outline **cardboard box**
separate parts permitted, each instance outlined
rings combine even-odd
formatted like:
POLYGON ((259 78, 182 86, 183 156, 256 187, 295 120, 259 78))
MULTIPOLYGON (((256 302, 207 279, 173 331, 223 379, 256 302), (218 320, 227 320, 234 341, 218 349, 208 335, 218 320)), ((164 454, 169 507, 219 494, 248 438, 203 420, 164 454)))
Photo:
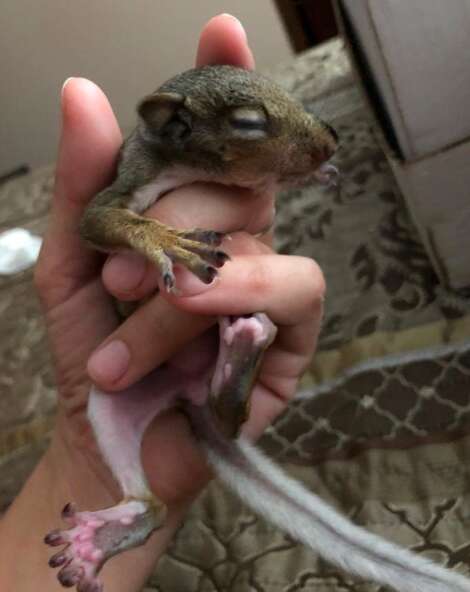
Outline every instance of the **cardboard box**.
POLYGON ((382 129, 386 154, 441 281, 456 289, 470 288, 470 52, 467 47, 470 36, 470 0, 454 0, 448 3, 436 0, 337 0, 336 7, 338 18, 350 53, 370 104, 382 129))

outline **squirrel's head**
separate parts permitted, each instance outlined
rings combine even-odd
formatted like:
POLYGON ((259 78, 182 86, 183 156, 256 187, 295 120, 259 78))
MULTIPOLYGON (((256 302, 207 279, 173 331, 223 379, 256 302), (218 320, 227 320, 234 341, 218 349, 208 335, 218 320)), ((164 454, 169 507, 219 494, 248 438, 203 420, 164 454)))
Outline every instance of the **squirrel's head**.
POLYGON ((139 129, 143 141, 162 158, 193 167, 198 167, 230 179, 236 184, 254 187, 270 183, 281 185, 301 185, 321 176, 322 167, 331 157, 337 149, 337 135, 329 125, 306 112, 303 107, 276 84, 253 72, 230 66, 208 66, 187 71, 164 84, 158 91, 144 99, 138 106, 141 123, 139 129))

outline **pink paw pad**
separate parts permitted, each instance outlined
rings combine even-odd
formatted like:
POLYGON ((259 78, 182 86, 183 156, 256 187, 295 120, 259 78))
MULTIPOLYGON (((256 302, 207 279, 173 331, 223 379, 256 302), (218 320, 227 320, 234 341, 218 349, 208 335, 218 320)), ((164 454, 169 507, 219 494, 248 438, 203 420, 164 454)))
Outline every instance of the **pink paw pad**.
POLYGON ((76 586, 77 592, 99 592, 103 591, 103 585, 96 577, 104 562, 110 557, 125 549, 142 543, 153 529, 153 515, 147 503, 135 500, 96 512, 77 512, 71 504, 67 504, 62 511, 62 518, 72 526, 68 529, 51 531, 45 538, 45 543, 51 546, 66 546, 62 550, 51 557, 49 564, 52 568, 61 567, 57 577, 60 583, 65 587, 71 587, 76 586), (152 527, 149 529, 149 521, 152 527))
POLYGON ((259 313, 251 316, 237 318, 232 324, 226 324, 223 328, 223 338, 226 345, 230 347, 236 342, 243 340, 248 340, 257 348, 268 346, 274 338, 276 333, 276 328, 265 314, 259 313))

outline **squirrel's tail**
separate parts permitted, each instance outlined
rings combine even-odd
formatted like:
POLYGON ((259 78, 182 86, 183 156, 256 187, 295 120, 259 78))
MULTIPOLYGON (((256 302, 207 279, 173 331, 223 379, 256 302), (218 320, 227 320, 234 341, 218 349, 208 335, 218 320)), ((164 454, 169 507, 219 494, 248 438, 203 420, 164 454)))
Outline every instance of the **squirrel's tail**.
POLYGON ((206 410, 193 408, 190 414, 197 433, 204 438, 203 444, 209 461, 217 476, 252 509, 295 539, 310 547, 324 558, 349 572, 381 584, 385 584, 400 592, 470 592, 470 579, 385 540, 355 525, 314 494, 284 472, 258 449, 242 438, 234 441, 229 441, 216 432, 206 410))

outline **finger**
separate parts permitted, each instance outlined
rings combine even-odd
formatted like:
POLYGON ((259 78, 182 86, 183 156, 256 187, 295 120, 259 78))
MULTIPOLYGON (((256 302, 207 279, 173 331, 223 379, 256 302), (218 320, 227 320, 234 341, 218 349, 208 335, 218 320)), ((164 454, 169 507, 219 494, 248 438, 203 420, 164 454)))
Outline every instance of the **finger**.
POLYGON ((83 211, 90 199, 111 180, 114 170, 115 161, 121 142, 121 135, 110 105, 102 91, 93 83, 85 79, 75 78, 67 81, 63 89, 62 98, 62 129, 57 167, 55 188, 48 228, 36 270, 36 279, 43 300, 48 308, 61 302, 84 281, 88 278, 95 269, 96 255, 84 249, 78 233, 79 222, 83 211))
MULTIPOLYGON (((321 270, 313 260, 303 257, 272 254, 268 255, 244 255, 236 256, 221 269, 220 280, 209 290, 189 296, 175 297, 171 295, 165 296, 179 309, 196 314, 225 315, 240 315, 262 311, 266 312, 273 322, 279 325, 296 325, 317 314, 324 297, 325 283, 321 270)), ((184 284, 181 289, 186 292, 184 284)))
POLYGON ((246 428, 251 436, 259 435, 264 427, 275 418, 295 392, 299 378, 309 366, 316 347, 321 325, 325 287, 325 282, 321 271, 315 262, 307 258, 267 254, 257 255, 243 255, 235 257, 227 265, 218 284, 210 291, 195 296, 172 299, 175 304, 185 310, 199 314, 238 315, 264 311, 278 327, 277 338, 264 356, 258 382, 253 399, 252 418, 246 428))
MULTIPOLYGON (((208 316, 203 317, 179 310, 163 299, 161 295, 157 295, 141 307, 116 329, 94 353, 88 362, 88 372, 95 383, 106 390, 118 390, 131 384, 168 359, 180 350, 183 345, 189 342, 205 331, 215 322, 215 318, 208 316)), ((237 233, 229 243, 232 254, 247 253, 253 254, 272 253, 270 248, 246 233, 237 233)), ((176 270, 177 286, 180 282, 180 278, 184 278, 185 285, 190 287, 192 295, 198 290, 211 289, 186 271, 176 270)), ((128 260, 132 264, 132 255, 128 260)))
POLYGON ((254 69, 254 59, 251 51, 248 46, 246 33, 240 21, 231 15, 227 14, 222 14, 210 19, 201 32, 196 61, 198 67, 205 65, 216 64, 227 64, 249 69, 254 69))
POLYGON ((255 441, 260 438, 268 426, 272 424, 279 415, 284 412, 289 398, 282 395, 277 396, 277 389, 278 385, 276 382, 276 389, 274 390, 263 385, 258 382, 255 386, 250 399, 250 414, 248 419, 241 429, 242 434, 250 440, 255 441))
POLYGON ((260 378, 265 387, 279 394, 283 400, 292 395, 299 377, 310 361, 316 346, 322 317, 325 282, 321 271, 315 262, 308 258, 265 254, 263 255, 243 255, 235 257, 222 271, 221 279, 212 289, 193 296, 184 296, 179 298, 169 297, 178 308, 195 314, 240 315, 262 311, 266 312, 279 329, 275 342, 265 355, 260 378))
MULTIPOLYGON (((262 238, 257 238, 245 232, 238 232, 229 235, 222 245, 223 250, 232 258, 241 255, 258 255, 273 254, 272 246, 264 243, 262 238)), ((178 297, 191 296, 202 293, 213 288, 220 280, 220 276, 216 277, 211 284, 204 283, 188 270, 182 267, 176 267, 175 272, 176 284, 178 287, 178 297)))
POLYGON ((102 280, 107 292, 116 298, 121 301, 139 301, 154 293, 158 287, 160 276, 161 275, 157 267, 142 256, 135 252, 127 252, 109 256, 103 267, 102 274, 102 280))
MULTIPOLYGON (((164 197, 148 211, 147 215, 176 228, 189 228, 200 227, 230 233, 243 229, 252 234, 261 232, 273 224, 274 216, 274 192, 268 191, 255 195, 249 190, 212 184, 199 183, 183 187, 164 197)), ((107 290, 116 297, 122 300, 139 300, 154 292, 158 283, 159 275, 154 266, 147 264, 144 259, 134 254, 122 253, 108 259, 103 269, 103 281, 107 290)), ((225 240, 222 249, 230 251, 230 243, 225 240)))
POLYGON ((195 316, 191 313, 174 309, 172 305, 159 296, 157 296, 139 308, 112 333, 106 340, 91 356, 87 365, 88 374, 97 385, 107 391, 121 390, 134 383, 153 369, 159 366, 182 348, 187 343, 202 333, 215 322, 215 318, 195 316))
POLYGON ((260 382, 267 388, 274 393, 283 401, 288 400, 295 392, 298 381, 310 364, 317 345, 323 311, 323 302, 319 301, 314 315, 295 325, 283 326, 279 327, 278 333, 275 341, 271 348, 267 350, 264 357, 260 375, 260 382))

